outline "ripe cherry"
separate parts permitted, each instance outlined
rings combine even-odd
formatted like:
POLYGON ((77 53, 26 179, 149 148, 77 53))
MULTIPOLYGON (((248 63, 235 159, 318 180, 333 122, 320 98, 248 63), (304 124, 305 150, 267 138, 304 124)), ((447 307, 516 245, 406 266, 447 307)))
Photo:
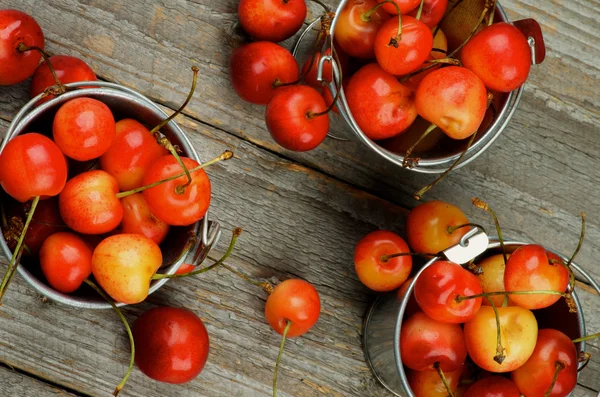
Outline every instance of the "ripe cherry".
POLYGON ((375 39, 374 48, 377 61, 382 68, 387 72, 394 75, 405 75, 417 70, 427 59, 433 47, 433 36, 431 30, 425 24, 414 18, 409 16, 403 16, 401 20, 401 29, 399 30, 397 18, 393 18, 389 20, 380 28, 375 39))
POLYGON ((157 381, 175 384, 186 383, 196 378, 202 371, 208 358, 210 347, 208 332, 201 319, 192 312, 186 309, 167 307, 157 307, 149 310, 137 318, 133 326, 133 335, 136 347, 135 362, 139 369, 147 376, 157 381))
POLYGON ((300 30, 306 17, 307 9, 305 0, 240 0, 238 7, 238 15, 241 26, 247 33, 255 39, 267 41, 278 42, 285 40, 291 37, 300 30))
MULTIPOLYGON (((435 371, 421 371, 407 370, 406 374, 412 393, 417 397, 447 397, 448 393, 447 389, 438 373, 435 371)), ((453 392, 457 389, 462 371, 462 368, 455 371, 451 371, 444 374, 450 388, 453 392)))
POLYGON ((297 151, 308 151, 317 147, 326 137, 329 130, 329 119, 327 115, 327 107, 324 99, 319 92, 310 86, 294 85, 277 89, 266 108, 266 125, 272 137, 278 144, 287 149, 297 151))
POLYGON ((501 376, 490 376, 481 379, 471 385, 467 390, 464 397, 520 397, 521 393, 513 381, 501 376))
MULTIPOLYGON (((49 58, 49 61, 53 67, 57 77, 62 84, 87 81, 96 81, 97 78, 93 70, 82 60, 76 57, 63 55, 57 55, 49 58)), ((46 62, 38 66, 32 78, 30 94, 31 99, 42 93, 46 89, 56 84, 55 80, 46 62)), ((38 101, 38 105, 50 100, 55 95, 50 95, 38 101)))
POLYGON ((370 139, 377 140, 385 139, 399 134, 408 128, 417 117, 417 113, 412 90, 398 82, 394 76, 386 72, 377 63, 373 63, 363 67, 352 76, 345 91, 347 101, 354 118, 363 131, 370 139))
POLYGON ((142 193, 138 193, 133 195, 128 196, 121 199, 121 204, 123 208, 123 217, 121 225, 121 232, 125 233, 142 235, 152 240, 160 245, 167 235, 170 229, 169 225, 159 219, 151 212, 149 207, 144 198, 142 193))
MULTIPOLYGON (((482 272, 475 277, 477 277, 484 293, 493 292, 500 292, 505 290, 504 287, 505 263, 502 254, 497 254, 484 259, 477 264, 481 268, 482 272)), ((505 296, 501 295, 489 297, 498 308, 503 305, 505 301, 505 296)), ((483 299, 482 304, 485 305, 491 305, 488 299, 483 299)), ((506 302, 510 305, 510 299, 506 302)))
POLYGON ((347 54, 353 57, 362 58, 372 58, 375 56, 374 45, 376 36, 378 31, 385 21, 390 20, 390 15, 380 8, 377 8, 377 0, 350 0, 339 14, 335 30, 335 38, 341 49, 347 54))
POLYGON ((40 263, 42 271, 48 282, 53 288, 62 293, 71 293, 77 290, 82 285, 83 281, 91 275, 92 271, 92 250, 86 242, 80 237, 72 233, 66 232, 59 232, 48 237, 43 244, 40 253, 40 263))
POLYGON ((69 101, 60 107, 54 119, 53 126, 53 134, 55 142, 66 156, 79 161, 86 161, 101 157, 110 147, 115 137, 116 129, 114 117, 108 106, 96 99, 81 97, 69 101))
POLYGON ((484 28, 479 32, 463 47, 460 56, 464 66, 473 72, 484 82, 485 86, 495 91, 509 92, 521 86, 528 77, 531 65, 531 51, 527 39, 520 30, 510 23, 500 22, 484 28))
MULTIPOLYGON (((420 21, 427 25, 428 27, 432 29, 437 26, 444 16, 446 12, 448 5, 448 0, 424 0, 424 4, 422 9, 420 21)), ((408 15, 416 18, 418 11, 418 7, 417 7, 407 14, 408 15)))
POLYGON ((407 14, 418 7, 422 0, 392 0, 395 5, 386 0, 376 0, 380 3, 387 2, 382 7, 389 13, 393 15, 398 15, 398 8, 401 14, 407 14))
POLYGON ((34 19, 29 15, 23 12, 16 10, 5 9, 0 11, 0 85, 11 85, 19 83, 30 77, 34 72, 41 58, 40 52, 35 50, 22 50, 25 48, 36 47, 43 50, 44 46, 44 36, 40 27, 34 19))
POLYGON ((295 82, 299 79, 299 69, 296 60, 288 50, 274 43, 264 41, 246 44, 235 50, 230 58, 230 77, 234 90, 244 100, 256 104, 267 104, 271 98, 275 89, 280 85, 295 82))
POLYGON ((391 291, 401 286, 407 279, 412 269, 412 256, 401 256, 390 258, 386 256, 401 253, 410 253, 410 250, 404 239, 392 232, 386 231, 375 231, 367 235, 359 241, 355 248, 354 255, 355 270, 360 281, 369 288, 375 291, 391 291))
MULTIPOLYGON (((433 48, 428 57, 428 61, 436 60, 445 58, 447 54, 448 46, 447 38, 441 29, 438 29, 433 42, 433 48)), ((426 62, 417 69, 425 69, 424 71, 414 75, 411 74, 409 78, 401 80, 403 84, 416 91, 423 78, 434 71, 440 68, 439 64, 433 67, 430 67, 432 63, 426 62)))

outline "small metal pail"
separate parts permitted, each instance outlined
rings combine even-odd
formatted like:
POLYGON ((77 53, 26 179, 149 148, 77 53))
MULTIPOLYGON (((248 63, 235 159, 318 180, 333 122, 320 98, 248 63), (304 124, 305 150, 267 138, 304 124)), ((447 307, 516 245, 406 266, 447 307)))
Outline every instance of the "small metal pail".
MULTIPOLYGON (((150 127, 157 125, 168 116, 161 108, 144 96, 131 89, 115 84, 100 81, 96 82, 74 83, 65 85, 71 90, 37 107, 41 94, 26 104, 14 118, 0 147, 0 154, 9 140, 22 133, 37 132, 51 136, 52 121, 60 106, 69 100, 80 97, 90 97, 105 103, 115 115, 115 119, 132 118, 150 127)), ((172 227, 161 247, 163 254, 163 266, 158 272, 173 275, 185 261, 190 262, 190 258, 201 259, 205 258, 212 246, 218 242, 221 234, 219 223, 208 221, 208 212, 202 220, 188 227, 172 227), (194 246, 184 256, 184 252, 192 234, 196 237, 194 246)), ((110 305, 86 285, 82 286, 79 290, 72 294, 60 293, 48 285, 40 269, 39 261, 24 256, 18 268, 19 273, 38 293, 55 301, 79 308, 92 309, 111 309, 110 305)), ((160 130, 173 144, 178 146, 186 156, 200 162, 197 154, 185 134, 175 122, 172 121, 160 130)), ((12 254, 2 233, 0 233, 0 246, 6 257, 10 258, 12 254)), ((163 286, 169 279, 153 280, 149 292, 151 294, 163 286)), ((0 200, 5 199, 6 195, 0 195, 0 200)))

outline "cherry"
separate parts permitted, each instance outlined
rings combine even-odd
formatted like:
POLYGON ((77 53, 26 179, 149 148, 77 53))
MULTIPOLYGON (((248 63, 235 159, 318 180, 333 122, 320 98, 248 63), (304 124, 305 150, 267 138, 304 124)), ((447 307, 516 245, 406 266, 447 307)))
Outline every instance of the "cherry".
POLYGON ((460 56, 464 66, 473 72, 484 82, 485 86, 495 91, 509 92, 521 86, 528 77, 531 65, 531 50, 527 40, 521 31, 510 23, 500 22, 484 28, 473 37, 462 49, 460 56))
POLYGON ((393 15, 398 15, 398 9, 402 15, 406 14, 417 8, 421 2, 421 0, 376 0, 380 3, 386 3, 381 7, 389 13, 393 15))
MULTIPOLYGON (((448 5, 448 0, 424 0, 423 8, 421 14, 420 21, 432 29, 438 25, 444 16, 446 12, 448 5)), ((406 14, 416 18, 418 13, 418 7, 406 14)))
POLYGON ((377 0, 350 0, 339 14, 335 30, 335 38, 341 49, 347 54, 353 57, 362 58, 373 58, 375 55, 374 45, 376 36, 378 31, 385 21, 390 20, 390 15, 380 8, 377 8, 377 0))
POLYGON ((116 178, 120 189, 124 191, 141 187, 143 184, 143 179, 146 172, 155 161, 168 153, 167 149, 159 144, 147 128, 137 121, 133 119, 124 119, 116 122, 116 136, 110 148, 100 158, 100 162, 101 168, 116 178))
POLYGON ((538 333, 537 341, 533 352, 529 358, 523 365, 512 372, 511 377, 522 394, 528 397, 567 397, 577 384, 578 367, 577 352, 574 344, 566 334, 554 329, 541 329, 538 333))
POLYGON ((159 219, 151 212, 149 207, 144 198, 142 193, 138 193, 133 195, 128 196, 121 199, 121 204, 123 208, 123 217, 121 225, 121 233, 139 234, 151 239, 157 244, 161 244, 166 237, 170 229, 169 225, 159 219))
POLYGON ((399 83, 394 76, 386 72, 377 63, 372 63, 363 67, 352 76, 345 91, 347 101, 354 118, 362 130, 370 139, 377 140, 389 138, 399 134, 407 129, 417 117, 417 112, 412 91, 407 87, 399 83))
POLYGON ((433 36, 431 30, 425 24, 414 18, 409 16, 402 16, 401 21, 401 28, 399 28, 397 19, 393 18, 384 23, 378 32, 375 40, 374 47, 376 58, 380 66, 387 72, 394 75, 404 75, 416 71, 427 59, 433 47, 433 36))
POLYGON ((23 12, 16 10, 5 9, 0 11, 0 85, 11 85, 19 83, 30 77, 34 72, 41 58, 40 52, 33 50, 22 50, 26 48, 36 47, 43 50, 44 46, 44 35, 38 23, 29 15, 23 12))
POLYGON ((300 30, 306 17, 307 9, 305 0, 240 0, 238 7, 238 15, 241 26, 247 33, 255 39, 274 42, 279 42, 287 39, 291 37, 300 30))
POLYGON ((53 124, 53 134, 55 142, 66 156, 79 161, 86 161, 101 157, 110 147, 115 137, 116 129, 114 117, 108 106, 96 99, 81 97, 69 101, 62 105, 56 114, 53 124))
MULTIPOLYGON (((87 81, 96 81, 97 77, 91 67, 82 60, 76 57, 63 55, 57 55, 49 58, 49 61, 53 68, 57 77, 62 84, 87 81)), ((35 71, 31 83, 30 97, 33 98, 43 92, 48 88, 56 84, 54 77, 47 63, 44 62, 39 65, 35 71)), ((55 97, 53 95, 49 95, 38 101, 39 105, 55 97)))
POLYGON ((59 232, 48 237, 43 244, 40 251, 40 262, 41 268, 49 284, 58 291, 64 293, 71 293, 77 290, 82 285, 83 281, 91 275, 92 271, 92 250, 82 238, 72 233, 66 232, 59 232))
POLYGON ((425 269, 417 279, 414 290, 415 297, 420 307, 429 317, 442 322, 459 324, 470 320, 476 315, 481 305, 481 298, 465 300, 460 302, 456 300, 456 296, 468 296, 480 294, 482 290, 477 277, 459 265, 448 261, 437 261, 425 269))
POLYGON ((400 253, 409 253, 410 250, 404 239, 392 232, 386 231, 375 231, 367 235, 359 241, 355 248, 354 255, 355 270, 361 282, 370 289, 377 291, 391 291, 401 286, 407 279, 412 269, 412 260, 411 256, 403 256, 388 258, 388 255, 400 253))
POLYGON ((469 387, 464 396, 465 397, 520 397, 521 393, 513 381, 501 376, 491 376, 480 379, 469 387))
MULTIPOLYGON (((506 291, 550 291, 565 292, 569 283, 569 271, 558 256, 546 251, 542 246, 530 244, 518 248, 507 261, 504 277, 504 286, 506 291)), ((510 300, 519 306, 530 309, 539 309, 547 307, 553 304, 562 297, 558 294, 534 294, 522 295, 510 294, 510 300)))
POLYGON ((431 201, 419 205, 412 209, 407 217, 406 230, 408 242, 413 251, 433 254, 438 253, 458 243, 464 234, 470 230, 469 222, 462 210, 454 205, 441 201, 431 201))
POLYGON ((456 66, 450 66, 433 71, 422 80, 416 92, 415 103, 419 115, 442 129, 452 139, 464 139, 474 134, 478 129, 485 115, 487 108, 487 92, 484 84, 474 73, 465 68, 456 66))
POLYGON ((317 147, 326 137, 329 130, 329 120, 327 116, 328 111, 324 99, 319 92, 310 86, 298 85, 283 87, 277 90, 269 102, 266 109, 266 125, 272 137, 278 144, 287 149, 297 151, 308 151, 317 147))
MULTIPOLYGON (((480 262, 478 264, 482 271, 477 277, 484 293, 505 291, 504 286, 505 264, 502 254, 497 254, 484 259, 480 262)), ((506 298, 503 295, 489 296, 489 298, 498 308, 504 304, 506 298)), ((491 305, 488 299, 483 299, 482 304, 485 305, 491 305)), ((506 302, 510 305, 510 299, 506 302)))
POLYGON ((405 366, 411 369, 421 371, 436 369, 436 363, 443 372, 449 372, 459 370, 465 361, 467 354, 463 332, 460 326, 456 324, 443 323, 432 319, 422 312, 418 312, 403 321, 401 330, 400 343, 402 361, 405 366))
MULTIPOLYGON (((419 306, 414 297, 414 294, 411 294, 407 303, 404 313, 404 318, 408 318, 417 312, 420 312, 421 310, 419 306)), ((397 300, 400 301, 402 300, 408 291, 408 289, 413 279, 412 277, 406 280, 399 288, 397 294, 397 300)))
POLYGON ((405 85, 416 91, 420 83, 424 77, 441 67, 441 63, 433 67, 430 61, 439 60, 446 57, 448 46, 447 38, 441 29, 438 29, 433 42, 433 48, 428 57, 428 60, 418 70, 424 69, 422 72, 415 74, 410 74, 407 79, 401 79, 401 82, 405 85))
MULTIPOLYGON (((446 397, 449 395, 446 387, 444 383, 437 372, 433 371, 420 371, 408 370, 406 374, 412 393, 417 397, 446 397)), ((462 368, 455 371, 450 371, 444 374, 449 387, 452 391, 456 390, 459 384, 459 380, 462 372, 462 368)))
POLYGON ((197 377, 203 369, 208 358, 210 348, 208 332, 201 319, 195 314, 187 309, 168 307, 158 307, 149 310, 136 319, 133 325, 133 335, 136 345, 135 362, 139 369, 147 376, 157 381, 175 384, 187 383, 197 377))
POLYGON ((267 104, 271 98, 275 89, 280 85, 295 82, 299 79, 299 69, 296 60, 288 50, 274 43, 264 41, 246 44, 233 51, 229 64, 230 78, 235 91, 245 101, 256 104, 267 104))

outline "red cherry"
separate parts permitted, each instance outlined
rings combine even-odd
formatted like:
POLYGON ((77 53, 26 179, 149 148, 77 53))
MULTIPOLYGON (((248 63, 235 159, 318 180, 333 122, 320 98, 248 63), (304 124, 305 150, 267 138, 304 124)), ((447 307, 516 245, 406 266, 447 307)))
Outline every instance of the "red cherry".
MULTIPOLYGON (((448 392, 439 374, 435 371, 419 371, 407 370, 406 373, 408 382, 412 391, 416 397, 448 397, 448 392)), ((460 370, 444 373, 445 377, 452 391, 458 396, 457 390, 462 371, 462 367, 460 370)))
MULTIPOLYGON (((82 60, 75 57, 63 55, 58 55, 48 58, 51 63, 60 82, 64 84, 87 81, 96 81, 97 77, 91 68, 82 60)), ((56 83, 46 62, 42 62, 37 68, 32 78, 30 94, 31 99, 43 92, 47 88, 55 85, 56 83)), ((49 95, 37 102, 39 105, 55 97, 53 95, 49 95)))
POLYGON ((168 150, 159 144, 147 128, 137 121, 132 119, 124 119, 116 122, 116 136, 108 151, 100 157, 100 164, 103 169, 116 178, 121 190, 126 191, 141 187, 143 184, 143 179, 145 174, 152 164, 159 158, 169 153, 168 150))
POLYGON ((325 101, 319 92, 310 86, 298 85, 283 87, 277 90, 267 105, 265 118, 267 127, 272 137, 278 144, 287 149, 301 152, 314 149, 325 139, 329 130, 329 119, 327 114, 320 114, 327 109, 325 101))
POLYGON ((121 204, 123 208, 123 218, 121 226, 121 232, 129 234, 140 234, 152 240, 159 245, 165 238, 170 230, 169 225, 157 218, 151 211, 144 198, 142 193, 137 193, 121 199, 121 204))
POLYGON ((21 43, 28 47, 37 47, 43 50, 44 46, 44 36, 40 27, 34 19, 27 14, 17 10, 6 10, 0 10, 0 85, 11 85, 19 83, 30 77, 34 72, 41 58, 41 54, 37 51, 33 50, 21 52, 17 49, 21 43))
MULTIPOLYGON (((183 193, 178 192, 180 186, 185 185, 188 181, 187 177, 183 176, 143 191, 143 195, 152 213, 158 218, 169 225, 178 226, 185 226, 190 225, 202 219, 209 208, 211 196, 211 184, 205 170, 201 169, 191 173, 192 181, 190 185, 186 187, 183 193)), ((182 168, 173 155, 167 155, 157 159, 144 176, 143 185, 146 186, 183 172, 182 168)), ((198 166, 198 162, 189 158, 180 157, 184 164, 189 170, 198 166)))
POLYGON ((92 272, 92 250, 82 238, 72 233, 64 232, 59 232, 48 237, 45 241, 40 251, 40 262, 41 268, 49 284, 58 291, 64 293, 71 293, 75 291, 80 287, 84 280, 90 276, 92 272))
MULTIPOLYGON (((438 25, 444 16, 446 12, 448 4, 448 0, 425 0, 422 11, 420 21, 427 25, 431 29, 438 25)), ((417 7, 407 14, 411 16, 416 18, 418 11, 419 6, 417 7)))
POLYGON ((299 77, 299 69, 296 60, 288 50, 274 43, 264 41, 246 44, 235 50, 230 58, 230 76, 233 87, 236 92, 243 100, 256 104, 267 104, 271 98, 278 83, 289 83, 297 81, 299 77))
MULTIPOLYGON (((421 1, 422 0, 391 0, 397 5, 400 10, 400 14, 406 14, 418 7, 421 1)), ((393 15, 398 15, 398 10, 394 4, 386 3, 382 7, 389 13, 393 15)), ((387 0, 378 0, 378 3, 382 3, 387 0)))
POLYGON ((343 10, 339 13, 335 30, 335 38, 341 49, 347 54, 353 57, 362 58, 372 58, 375 56, 374 47, 375 39, 378 31, 385 21, 390 20, 390 15, 380 8, 369 14, 377 4, 377 0, 349 0, 343 10))
POLYGON ((147 376, 157 381, 174 384, 179 384, 191 381, 199 375, 205 366, 209 353, 209 336, 202 320, 189 310, 169 307, 159 307, 151 309, 143 314, 135 321, 132 330, 136 348, 135 362, 139 369, 147 376))
POLYGON ((484 82, 485 86, 493 90, 503 92, 509 92, 521 86, 528 77, 531 65, 531 50, 527 40, 521 31, 510 23, 500 22, 487 27, 476 34, 463 48, 460 55, 463 65, 474 73, 484 82))
POLYGON ((404 239, 392 232, 386 231, 376 231, 367 235, 359 241, 355 248, 354 255, 355 270, 361 282, 370 289, 377 291, 391 291, 401 286, 407 279, 412 269, 412 256, 402 256, 391 258, 386 260, 384 256, 400 253, 409 253, 410 250, 404 239))
MULTIPOLYGON (((433 42, 433 48, 431 52, 428 57, 428 60, 441 59, 446 57, 448 46, 447 38, 440 28, 437 32, 433 42)), ((431 67, 426 70, 411 77, 407 80, 403 81, 404 85, 416 91, 421 81, 428 75, 442 66, 438 64, 438 65, 431 67)), ((432 65, 428 62, 426 62, 417 69, 418 70, 432 65)))
POLYGON ((522 395, 514 382, 509 379, 499 376, 490 376, 479 380, 470 386, 463 397, 519 397, 522 395))
POLYGON ((395 18, 388 20, 380 29, 376 37, 374 47, 376 58, 380 66, 387 72, 394 75, 405 75, 417 70, 427 59, 433 47, 433 36, 430 28, 418 20, 409 16, 402 16, 402 32, 400 38, 398 38, 398 20, 395 18))
POLYGON ((398 82, 394 76, 386 72, 377 64, 373 63, 363 67, 352 76, 345 91, 347 101, 354 118, 365 134, 371 139, 376 140, 385 139, 397 135, 407 129, 417 117, 417 112, 412 91, 398 82))
POLYGON ((261 40, 275 42, 279 42, 287 39, 291 37, 300 30, 306 17, 307 9, 305 0, 240 0, 238 7, 238 13, 240 24, 245 31, 256 40, 261 40))
POLYGON ((37 133, 27 133, 13 138, 6 145, 4 149, 0 154, 0 186, 11 196, 18 201, 25 202, 37 196, 44 198, 58 195, 63 190, 67 177, 67 163, 63 154, 55 143, 47 137, 37 133))
POLYGON ((53 135, 56 143, 66 156, 78 161, 85 161, 97 158, 104 154, 111 146, 116 134, 116 129, 114 117, 107 105, 95 99, 81 97, 69 101, 60 107, 54 119, 53 126, 53 135))
POLYGON ((197 269, 194 265, 190 264, 182 264, 178 270, 177 269, 176 274, 184 274, 188 273, 197 269))
POLYGON ((476 132, 484 118, 487 107, 487 92, 484 84, 474 73, 465 68, 456 66, 451 66, 436 70, 425 77, 420 84, 416 92, 415 99, 417 110, 420 116, 441 128, 451 139, 464 139, 476 132))
POLYGON ((307 332, 314 326, 318 319, 321 307, 320 300, 317 290, 309 283, 303 280, 297 279, 291 279, 283 282, 276 286, 274 290, 267 299, 265 307, 265 316, 271 328, 282 336, 289 320, 292 324, 286 337, 290 338, 300 336, 307 332))

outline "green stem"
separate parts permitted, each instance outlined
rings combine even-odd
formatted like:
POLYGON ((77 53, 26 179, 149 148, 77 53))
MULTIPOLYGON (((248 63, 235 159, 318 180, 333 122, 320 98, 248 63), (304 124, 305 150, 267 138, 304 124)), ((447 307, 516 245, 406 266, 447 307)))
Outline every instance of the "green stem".
POLYGON ((430 257, 435 256, 438 254, 424 253, 420 253, 409 252, 405 253, 399 253, 384 255, 381 256, 380 260, 385 263, 386 263, 391 259, 398 257, 411 256, 419 256, 430 257))
POLYGON ((592 340, 590 339, 600 338, 600 333, 595 333, 597 334, 588 335, 580 338, 574 339, 572 341, 575 345, 575 343, 579 343, 585 341, 592 340))
POLYGON ((555 372, 550 386, 548 390, 544 395, 544 397, 549 397, 557 381, 560 371, 564 369, 565 365, 561 362, 556 360, 555 365, 555 372))
POLYGON ((453 51, 452 51, 448 57, 450 58, 457 54, 470 40, 476 33, 478 29, 483 22, 491 7, 489 0, 486 0, 486 2, 484 8, 480 17, 475 27, 474 28, 460 46, 458 47, 453 51))
POLYGON ((465 296, 458 296, 454 299, 459 303, 468 299, 487 298, 491 296, 508 295, 559 295, 566 298, 569 294, 553 290, 537 290, 533 291, 506 291, 488 292, 475 295, 465 296))
POLYGON ((63 93, 66 92, 66 88, 60 81, 49 59, 49 55, 42 49, 38 47, 34 46, 27 46, 22 42, 17 46, 17 51, 21 53, 24 52, 34 50, 39 52, 47 65, 52 75, 58 89, 59 93, 63 93))
POLYGON ((370 10, 366 12, 361 15, 361 20, 364 22, 370 22, 371 17, 374 12, 382 6, 387 3, 394 5, 398 14, 399 24, 397 33, 397 37, 392 37, 388 46, 392 45, 397 48, 398 46, 397 42, 401 40, 402 28, 402 17, 401 13, 400 8, 397 3, 391 0, 386 0, 381 2, 375 6, 370 10))
POLYGON ((586 223, 585 218, 585 214, 583 211, 581 214, 581 221, 582 219, 580 238, 577 246, 576 249, 566 265, 568 267, 569 267, 579 252, 582 246, 585 236, 586 223))
POLYGON ((419 8, 416 15, 416 19, 419 20, 420 20, 421 17, 424 4, 424 1, 426 0, 421 0, 421 2, 419 6, 419 8))
POLYGON ((433 364, 434 368, 437 372, 445 387, 449 397, 454 397, 454 396, 453 392, 445 375, 440 366, 440 362, 437 362, 433 364))
POLYGON ((283 333, 278 356, 276 362, 273 379, 273 397, 277 397, 277 377, 280 363, 281 359, 283 353, 287 335, 293 323, 289 320, 287 320, 287 323, 283 333))
POLYGON ((499 313, 497 308, 495 304, 492 299, 487 295, 486 298, 490 304, 494 312, 497 329, 497 341, 496 354, 494 357, 494 361, 501 365, 507 356, 504 354, 505 350, 502 345, 501 340, 501 327, 499 313))
POLYGON ((490 26, 493 24, 495 13, 496 6, 497 0, 494 0, 493 3, 493 5, 491 9, 492 10, 490 14, 488 22, 488 26, 490 26))
POLYGON ((499 222, 498 218, 496 214, 489 205, 489 204, 478 198, 473 198, 472 201, 473 205, 480 209, 489 212, 493 218, 501 247, 504 263, 506 265, 508 259, 505 246, 501 228, 499 222))
POLYGON ((410 156, 415 148, 434 130, 438 127, 434 124, 431 124, 426 130, 412 146, 405 152, 402 167, 405 168, 409 168, 416 163, 416 160, 410 159, 410 156))
MULTIPOLYGON (((447 64, 457 66, 462 66, 462 64, 459 60, 454 58, 446 57, 447 58, 427 60, 427 63, 436 65, 437 64, 447 64)), ((426 70, 425 69, 424 67, 421 71, 422 71, 426 70)))

